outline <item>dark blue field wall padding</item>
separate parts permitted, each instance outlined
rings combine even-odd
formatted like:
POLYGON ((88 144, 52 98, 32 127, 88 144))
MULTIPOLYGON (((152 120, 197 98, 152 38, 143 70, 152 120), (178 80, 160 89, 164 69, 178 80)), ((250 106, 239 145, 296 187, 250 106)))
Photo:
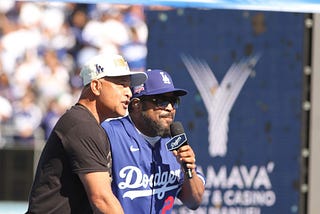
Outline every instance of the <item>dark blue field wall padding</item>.
MULTIPOLYGON (((166 11, 146 11, 149 30, 147 68, 158 68, 168 71, 172 76, 176 87, 187 89, 190 93, 182 98, 182 102, 177 112, 176 119, 181 121, 187 134, 189 144, 193 147, 196 154, 197 164, 207 178, 206 192, 201 206, 195 213, 261 213, 265 214, 284 213, 298 213, 299 207, 299 187, 300 167, 302 98, 303 84, 303 50, 304 14, 292 13, 250 11, 183 9, 174 9, 166 11), (217 87, 200 92, 199 87, 200 82, 196 84, 181 58, 182 54, 207 63, 218 83, 219 90, 224 92, 221 101, 216 101, 217 87), (232 65, 257 55, 260 57, 239 91, 233 104, 226 104, 224 98, 235 85, 232 79, 223 88, 221 83, 232 65), (209 146, 225 136, 225 151, 216 155, 209 146), (215 123, 216 128, 211 134, 214 138, 210 139, 209 123, 215 123), (213 106, 205 106, 203 98, 206 94, 213 106), (230 112, 221 111, 230 107, 230 112), (219 105, 226 105, 218 111, 219 105)), ((175 206, 175 213, 186 213, 186 208, 177 202, 175 206)), ((207 76, 199 75, 203 85, 208 85, 207 76)))

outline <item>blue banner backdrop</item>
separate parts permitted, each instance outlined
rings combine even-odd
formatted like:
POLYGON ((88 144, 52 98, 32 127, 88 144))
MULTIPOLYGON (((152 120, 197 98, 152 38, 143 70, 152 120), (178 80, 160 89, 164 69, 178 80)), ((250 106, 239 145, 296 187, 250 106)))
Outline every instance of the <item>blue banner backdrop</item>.
MULTIPOLYGON (((149 28, 148 55, 148 67, 164 69, 172 74, 176 86, 187 89, 190 93, 182 99, 182 104, 178 111, 176 119, 184 124, 188 140, 196 152, 197 165, 202 169, 207 178, 206 191, 202 206, 194 213, 261 213, 265 214, 284 213, 299 213, 299 197, 301 112, 303 63, 303 48, 304 14, 271 12, 218 10, 176 9, 167 11, 147 11, 147 19, 149 28), (192 77, 192 72, 196 73, 195 78, 192 77), (236 66, 229 69, 234 62, 236 66), (253 58, 258 54, 260 58, 253 58)), ((175 213, 190 213, 185 207, 175 204, 175 213)))

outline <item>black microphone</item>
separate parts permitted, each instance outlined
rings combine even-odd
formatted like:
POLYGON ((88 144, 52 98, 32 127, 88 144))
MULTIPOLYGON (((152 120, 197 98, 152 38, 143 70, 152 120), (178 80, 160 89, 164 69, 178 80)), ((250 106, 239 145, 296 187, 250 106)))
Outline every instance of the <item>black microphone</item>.
MULTIPOLYGON (((183 124, 182 126, 181 122, 175 121, 177 122, 173 122, 170 126, 171 135, 172 137, 166 144, 167 149, 170 151, 176 150, 180 148, 181 146, 186 145, 188 144, 186 135, 184 131, 183 124)), ((184 169, 187 176, 190 180, 192 177, 192 170, 188 168, 187 167, 185 163, 184 164, 184 169)))

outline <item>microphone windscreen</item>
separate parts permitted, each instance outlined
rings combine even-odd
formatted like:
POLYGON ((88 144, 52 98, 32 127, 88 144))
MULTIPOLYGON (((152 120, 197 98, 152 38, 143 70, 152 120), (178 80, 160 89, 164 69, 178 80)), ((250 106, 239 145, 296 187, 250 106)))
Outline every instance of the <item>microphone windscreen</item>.
POLYGON ((184 129, 182 123, 178 121, 175 121, 177 122, 173 122, 170 126, 170 130, 171 134, 172 137, 180 134, 184 133, 184 129))

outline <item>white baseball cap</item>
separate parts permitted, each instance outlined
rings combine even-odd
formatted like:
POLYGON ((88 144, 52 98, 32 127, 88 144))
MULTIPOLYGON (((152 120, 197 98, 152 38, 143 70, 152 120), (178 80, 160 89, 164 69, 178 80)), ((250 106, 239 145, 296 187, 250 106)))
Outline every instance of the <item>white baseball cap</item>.
POLYGON ((83 85, 87 85, 89 83, 93 80, 102 78, 103 77, 113 77, 124 76, 131 75, 131 86, 135 86, 143 84, 147 78, 147 74, 144 72, 138 72, 130 71, 127 63, 122 56, 115 54, 101 54, 91 58, 88 62, 84 64, 83 68, 81 70, 80 75, 83 80, 83 85))

